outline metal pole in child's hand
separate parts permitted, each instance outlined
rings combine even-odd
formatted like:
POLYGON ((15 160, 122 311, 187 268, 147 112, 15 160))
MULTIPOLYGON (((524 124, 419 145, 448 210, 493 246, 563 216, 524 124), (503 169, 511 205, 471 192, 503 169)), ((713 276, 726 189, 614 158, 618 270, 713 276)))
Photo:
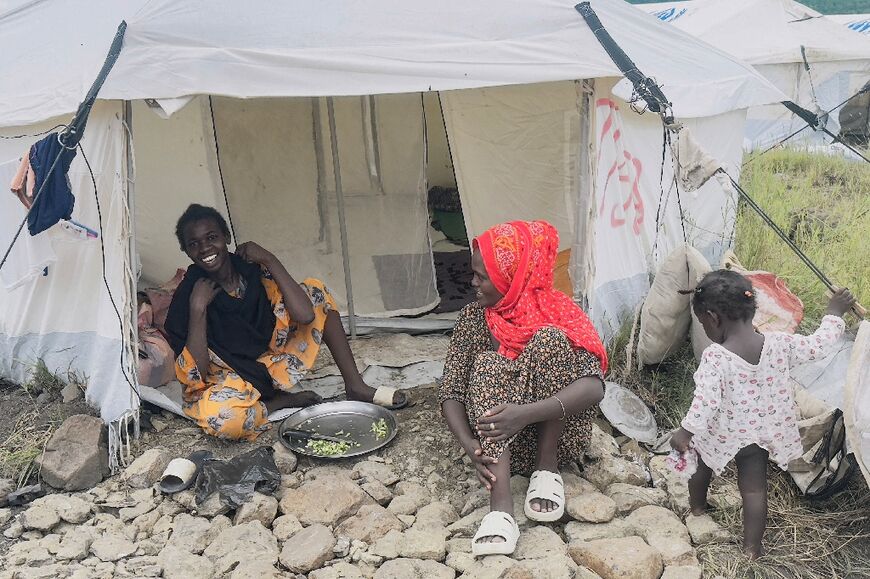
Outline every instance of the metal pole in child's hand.
MULTIPOLYGON (((860 319, 866 319, 867 313, 866 308, 856 301, 852 308, 850 310, 854 315, 860 319)), ((836 286, 833 286, 832 289, 826 292, 826 296, 829 300, 832 297, 834 292, 838 291, 840 288, 836 286)))

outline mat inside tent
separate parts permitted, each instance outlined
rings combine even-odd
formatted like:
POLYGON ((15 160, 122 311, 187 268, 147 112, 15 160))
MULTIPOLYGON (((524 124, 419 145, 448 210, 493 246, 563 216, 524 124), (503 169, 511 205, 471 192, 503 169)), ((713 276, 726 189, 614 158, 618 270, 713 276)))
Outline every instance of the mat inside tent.
MULTIPOLYGON (((362 337, 350 342, 355 359, 365 381, 372 387, 385 386, 400 389, 411 389, 421 386, 434 384, 441 376, 449 338, 442 335, 413 336, 406 334, 376 334, 369 337, 362 337)), ((340 373, 327 348, 322 348, 311 372, 299 385, 302 390, 315 392, 326 400, 341 396, 345 389, 340 373)), ((175 379, 157 388, 141 386, 140 398, 165 410, 186 418, 182 408, 182 385, 175 379)), ((269 421, 278 421, 295 412, 298 408, 284 408, 269 415, 269 421)))

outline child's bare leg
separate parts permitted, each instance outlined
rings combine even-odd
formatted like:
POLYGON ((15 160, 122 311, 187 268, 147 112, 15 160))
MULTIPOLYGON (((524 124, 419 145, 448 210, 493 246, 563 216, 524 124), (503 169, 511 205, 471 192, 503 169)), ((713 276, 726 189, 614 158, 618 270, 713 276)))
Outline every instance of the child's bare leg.
POLYGON ((743 544, 745 552, 752 560, 762 555, 762 538, 766 526, 767 514, 767 470, 768 452, 754 444, 739 451, 735 458, 738 472, 738 485, 743 502, 744 532, 743 544))
POLYGON ((701 515, 705 513, 707 509, 707 495, 713 472, 703 461, 699 455, 697 469, 688 482, 690 510, 693 515, 701 515))

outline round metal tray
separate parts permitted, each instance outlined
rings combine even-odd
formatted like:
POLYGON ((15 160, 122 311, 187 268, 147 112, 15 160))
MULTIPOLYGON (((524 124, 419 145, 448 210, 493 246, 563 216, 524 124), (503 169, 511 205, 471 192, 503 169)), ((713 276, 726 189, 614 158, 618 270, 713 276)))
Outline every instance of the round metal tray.
MULTIPOLYGON (((379 449, 388 444, 397 434, 398 426, 395 416, 390 410, 374 404, 355 401, 324 402, 303 409, 288 417, 282 422, 278 430, 279 439, 284 446, 297 453, 323 459, 341 459, 363 455, 379 449), (284 433, 289 429, 304 430, 323 435, 334 436, 340 432, 349 433, 348 441, 352 441, 361 445, 349 448, 345 454, 333 456, 318 455, 305 446, 306 442, 288 437, 284 433), (375 434, 371 431, 372 423, 384 418, 388 428, 387 437, 377 441, 375 434)), ((339 438, 346 438, 343 434, 339 438)))

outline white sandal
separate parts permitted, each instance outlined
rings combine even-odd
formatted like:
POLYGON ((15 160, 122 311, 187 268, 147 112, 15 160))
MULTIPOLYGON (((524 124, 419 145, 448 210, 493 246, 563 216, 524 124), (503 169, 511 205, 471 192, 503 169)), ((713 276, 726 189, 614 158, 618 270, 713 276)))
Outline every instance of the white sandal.
POLYGON ((524 503, 524 514, 531 520, 538 522, 555 522, 563 517, 565 510, 564 484, 560 474, 544 470, 537 470, 531 476, 524 503), (556 504, 556 509, 548 512, 533 510, 531 500, 541 501, 546 500, 556 504))
POLYGON ((485 516, 472 540, 472 553, 474 557, 497 554, 506 555, 511 555, 515 550, 520 533, 519 528, 511 515, 500 511, 492 511, 485 516), (503 537, 505 542, 478 542, 485 537, 503 537))

